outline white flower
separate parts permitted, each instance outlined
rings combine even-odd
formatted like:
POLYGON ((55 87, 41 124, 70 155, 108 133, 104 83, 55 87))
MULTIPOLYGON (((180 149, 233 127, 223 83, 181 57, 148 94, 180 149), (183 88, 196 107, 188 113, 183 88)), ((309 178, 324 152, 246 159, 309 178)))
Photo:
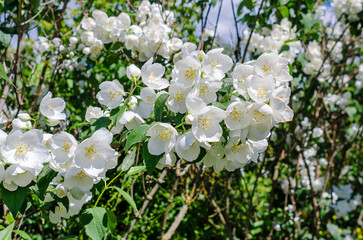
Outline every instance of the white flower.
POLYGON ((6 140, 6 144, 1 148, 1 152, 3 157, 4 162, 16 165, 24 169, 35 169, 35 175, 39 174, 43 166, 43 163, 48 162, 50 158, 47 147, 42 143, 43 137, 41 130, 32 129, 27 132, 23 133, 18 130, 13 131, 7 136, 6 140))
MULTIPOLYGON (((217 173, 218 171, 218 165, 222 160, 225 154, 224 149, 225 151, 225 149, 222 143, 224 142, 224 140, 222 136, 221 141, 217 142, 214 142, 210 144, 210 149, 207 149, 206 155, 203 157, 202 161, 206 167, 214 167, 214 169, 217 173)), ((220 172, 223 168, 219 170, 220 172)))
POLYGON ((61 132, 54 135, 53 136, 51 141, 50 142, 51 151, 54 157, 54 161, 58 163, 65 163, 71 161, 72 161, 75 152, 78 144, 74 137, 70 134, 65 132, 61 132))
POLYGON ((202 62, 203 68, 203 70, 211 79, 220 80, 224 77, 226 72, 228 72, 231 68, 233 64, 232 59, 228 56, 224 54, 222 54, 223 48, 216 48, 218 49, 213 49, 208 52, 205 56, 202 62))
POLYGON ((266 77, 267 75, 271 75, 277 72, 277 59, 279 58, 277 54, 275 53, 263 53, 256 61, 254 67, 254 71, 259 75, 263 77, 266 77))
POLYGON ((246 102, 239 101, 231 103, 227 108, 226 111, 228 115, 224 121, 227 127, 231 130, 237 130, 242 129, 246 127, 250 124, 250 117, 247 113, 249 108, 250 103, 246 102))
POLYGON ((124 29, 128 28, 131 24, 131 20, 129 15, 123 12, 122 13, 121 12, 117 18, 120 20, 121 26, 121 28, 124 29))
POLYGON ((100 87, 100 92, 98 92, 96 96, 98 100, 101 104, 105 105, 111 109, 118 108, 123 101, 123 95, 125 95, 124 89, 122 85, 120 84, 118 80, 115 80, 111 82, 110 81, 102 82, 99 87, 100 87))
POLYGON ((315 138, 321 137, 324 133, 322 129, 319 127, 315 127, 313 130, 312 136, 315 138))
POLYGON ((92 188, 94 183, 94 179, 93 177, 88 175, 85 170, 82 169, 77 167, 73 167, 67 171, 64 177, 64 185, 69 188, 77 187, 83 191, 88 191, 92 188))
POLYGON ((160 169, 160 170, 164 168, 166 166, 174 166, 177 160, 175 153, 171 152, 164 154, 162 158, 159 161, 156 166, 156 168, 160 169))
POLYGON ((75 163, 78 167, 83 168, 86 174, 93 177, 98 177, 102 173, 103 173, 109 169, 114 167, 115 155, 115 150, 110 147, 112 140, 113 135, 109 131, 104 128, 102 128, 93 133, 93 135, 89 138, 80 143, 76 150, 75 155, 75 163))
POLYGON ((214 102, 217 100, 217 96, 216 92, 222 87, 222 82, 220 81, 211 81, 210 79, 206 78, 199 81, 199 83, 195 85, 194 89, 198 92, 198 97, 204 101, 207 104, 214 102))
POLYGON ((191 55, 175 63, 175 66, 173 70, 172 77, 175 82, 186 87, 191 87, 198 81, 199 81, 201 74, 201 64, 199 60, 194 56, 191 55))
POLYGON ((225 147, 225 152, 226 158, 230 161, 234 162, 238 162, 243 165, 242 166, 248 163, 248 162, 252 156, 252 149, 249 142, 243 142, 238 138, 231 138, 227 143, 225 147))
POLYGON ((149 152, 153 155, 159 155, 165 152, 165 153, 169 153, 173 148, 176 142, 176 137, 178 134, 176 130, 170 124, 164 123, 157 123, 154 125, 148 130, 146 135, 151 137, 148 143, 148 148, 149 152))
POLYGON ((247 98, 247 93, 246 95, 247 88, 246 83, 248 78, 252 77, 254 73, 253 70, 253 66, 245 64, 237 64, 232 73, 233 83, 234 88, 238 91, 237 92, 246 98, 247 98))
POLYGON ((197 140, 200 142, 218 142, 222 135, 222 129, 219 124, 226 116, 226 112, 216 107, 212 106, 208 106, 201 108, 198 114, 194 116, 194 120, 192 126, 192 132, 197 140))
POLYGON ((134 112, 130 111, 125 111, 122 116, 119 120, 119 123, 123 125, 125 125, 128 130, 131 130, 140 125, 146 122, 140 117, 140 115, 134 112))
POLYGON ((140 77, 141 71, 138 67, 133 64, 129 66, 128 65, 126 72, 128 79, 133 80, 138 80, 140 77))
POLYGON ((66 118, 65 112, 64 114, 63 111, 66 105, 64 100, 61 98, 52 98, 52 93, 48 92, 43 98, 41 101, 40 106, 40 112, 46 117, 51 120, 65 120, 66 118))
POLYGON ((143 66, 141 69, 141 75, 143 83, 147 86, 151 88, 156 90, 160 90, 168 87, 169 83, 167 79, 163 78, 162 78, 165 72, 165 67, 158 63, 152 64, 153 58, 150 58, 143 66))
POLYGON ((186 111, 186 98, 191 89, 189 88, 187 88, 182 85, 175 83, 173 84, 171 84, 169 88, 169 97, 166 104, 170 110, 171 111, 177 113, 177 112, 181 113, 185 113, 186 111))
POLYGON ((140 94, 141 99, 146 103, 151 105, 154 104, 157 98, 156 99, 156 94, 154 90, 151 88, 148 87, 141 89, 140 94))
POLYGON ((275 83, 274 79, 270 76, 266 76, 265 78, 256 75, 251 78, 247 80, 247 91, 252 100, 256 102, 260 103, 268 101, 271 97, 274 91, 275 83))
POLYGON ((268 136, 273 125, 272 116, 272 109, 269 105, 262 103, 254 103, 256 104, 252 104, 252 106, 249 111, 250 117, 251 115, 251 120, 250 124, 248 128, 248 132, 247 137, 252 140, 256 141, 265 139, 268 136))
POLYGON ((4 187, 10 191, 15 191, 18 187, 18 186, 22 187, 26 187, 29 184, 34 180, 35 180, 35 175, 34 171, 31 170, 33 169, 24 169, 16 165, 12 165, 7 168, 5 172, 4 187))
POLYGON ((86 111, 85 118, 87 122, 90 122, 92 118, 93 119, 97 119, 103 116, 103 112, 101 108, 97 107, 89 106, 86 111))
POLYGON ((14 118, 12 122, 13 128, 13 129, 18 130, 24 130, 28 129, 32 127, 32 125, 30 121, 25 122, 20 120, 19 118, 15 118, 15 120, 14 118))
POLYGON ((56 206, 54 212, 51 210, 49 213, 49 217, 50 221, 54 224, 57 224, 61 219, 62 218, 69 218, 69 215, 64 205, 60 202, 57 202, 58 206, 56 206))
POLYGON ((333 186, 333 192, 337 194, 337 196, 341 199, 346 199, 346 200, 350 199, 351 195, 353 192, 353 191, 350 184, 345 185, 341 186, 338 188, 337 186, 333 186))
POLYGON ((181 135, 178 139, 176 143, 175 149, 179 157, 190 162, 191 162, 197 159, 199 155, 200 151, 200 145, 199 143, 191 132, 188 132, 188 133, 181 135))

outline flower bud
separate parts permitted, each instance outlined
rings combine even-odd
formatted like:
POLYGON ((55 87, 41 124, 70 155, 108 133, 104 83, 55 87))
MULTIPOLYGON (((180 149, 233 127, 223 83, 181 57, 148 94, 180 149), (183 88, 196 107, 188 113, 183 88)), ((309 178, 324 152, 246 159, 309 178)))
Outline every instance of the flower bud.
POLYGON ((188 114, 185 119, 186 123, 190 125, 192 124, 194 120, 194 116, 190 114, 188 114))
POLYGON ((128 65, 126 73, 128 78, 131 80, 136 79, 134 80, 138 80, 140 77, 141 71, 138 67, 133 64, 129 66, 128 65))
POLYGON ((21 121, 26 122, 30 120, 31 118, 29 114, 27 113, 20 113, 19 112, 18 117, 21 121))

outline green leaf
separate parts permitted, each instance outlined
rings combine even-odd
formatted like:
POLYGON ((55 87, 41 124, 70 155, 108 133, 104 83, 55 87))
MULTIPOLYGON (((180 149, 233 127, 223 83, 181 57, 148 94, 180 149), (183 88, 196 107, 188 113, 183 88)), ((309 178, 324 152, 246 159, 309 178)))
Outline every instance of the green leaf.
POLYGON ((279 53, 279 54, 285 51, 289 51, 290 47, 288 45, 284 45, 280 48, 279 53))
POLYGON ((119 107, 111 110, 109 119, 115 124, 116 124, 116 121, 121 117, 122 117, 123 114, 126 110, 126 106, 121 106, 123 107, 119 107))
POLYGON ((11 234, 14 227, 15 222, 14 222, 11 224, 3 230, 1 231, 0 232, 0 239, 2 240, 6 240, 11 239, 11 234))
POLYGON ((253 9, 255 4, 253 0, 242 0, 240 4, 237 9, 237 14, 240 15, 241 15, 242 11, 242 8, 245 7, 249 9, 250 10, 252 10, 253 9))
POLYGON ((111 188, 116 189, 126 200, 133 208, 137 213, 138 215, 139 213, 139 212, 137 208, 136 204, 133 199, 130 195, 120 188, 115 186, 112 186, 108 188, 111 188))
POLYGON ((144 157, 146 167, 148 174, 152 174, 152 173, 160 159, 163 157, 164 153, 158 156, 150 154, 148 150, 148 142, 145 142, 143 145, 143 159, 144 157))
POLYGON ((282 17, 287 18, 289 17, 289 11, 287 7, 286 6, 283 6, 279 7, 279 10, 282 16, 282 17))
POLYGON ((30 4, 33 12, 36 12, 38 9, 40 5, 40 0, 30 0, 30 4))
POLYGON ((155 103, 154 109, 155 119, 156 121, 161 122, 162 120, 162 113, 169 95, 166 93, 162 93, 157 99, 155 103))
POLYGON ((111 232, 111 233, 116 229, 117 223, 117 218, 113 212, 109 210, 106 210, 107 215, 108 219, 107 224, 108 228, 111 232))
POLYGON ((330 233, 335 240, 337 240, 341 239, 341 234, 339 230, 339 227, 337 225, 330 223, 328 223, 327 226, 327 228, 330 233))
POLYGON ((142 171, 147 167, 145 166, 134 166, 136 167, 131 167, 129 171, 126 173, 131 176, 132 175, 134 175, 142 171))
POLYGON ((5 205, 7 206, 14 217, 16 217, 18 212, 21 208, 26 198, 27 194, 27 188, 25 187, 20 187, 15 191, 10 191, 6 189, 1 185, 0 186, 1 192, 1 196, 5 205))
POLYGON ((314 24, 314 18, 313 16, 310 12, 306 14, 302 13, 301 12, 302 16, 302 20, 301 21, 305 28, 305 29, 309 31, 312 27, 314 24))
POLYGON ((137 147, 135 146, 133 147, 132 147, 130 152, 126 156, 123 160, 121 166, 121 171, 126 171, 134 164, 135 160, 136 153, 137 147))
POLYGON ((6 75, 4 67, 2 63, 0 63, 0 79, 3 79, 8 82, 14 87, 16 86, 11 82, 7 76, 7 73, 6 75))
POLYGON ((142 142, 146 137, 147 130, 151 127, 151 125, 145 124, 144 124, 137 127, 132 130, 127 138, 125 146, 125 151, 126 151, 134 144, 142 142))
POLYGON ((95 240, 99 240, 103 239, 107 232, 107 225, 108 217, 106 213, 106 209, 105 209, 101 207, 96 207, 94 208, 90 208, 85 210, 80 217, 80 221, 83 226, 84 226, 86 234, 92 239, 95 240))
POLYGON ((0 44, 5 48, 6 48, 10 45, 11 39, 11 35, 0 30, 0 44))
POLYGON ((17 234, 23 238, 25 240, 32 240, 32 239, 29 234, 24 231, 20 230, 13 230, 13 232, 17 234))
POLYGON ((98 119, 93 123, 92 122, 91 128, 92 132, 94 132, 102 128, 106 128, 107 130, 108 126, 112 123, 111 122, 110 118, 106 117, 102 117, 98 119))
POLYGON ((43 199, 44 201, 45 193, 51 181, 57 176, 57 172, 50 168, 48 163, 46 163, 40 173, 37 178, 37 185, 39 189, 39 198, 43 199))

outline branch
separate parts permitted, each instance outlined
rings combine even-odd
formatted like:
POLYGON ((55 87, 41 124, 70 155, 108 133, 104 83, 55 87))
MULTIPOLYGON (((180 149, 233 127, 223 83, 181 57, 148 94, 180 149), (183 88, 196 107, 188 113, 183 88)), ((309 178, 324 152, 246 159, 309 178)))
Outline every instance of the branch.
POLYGON ((259 16, 260 15, 260 11, 261 11, 264 4, 264 0, 262 0, 262 1, 257 14, 254 22, 252 26, 250 34, 248 40, 244 49, 244 51, 241 62, 243 63, 245 59, 248 47, 253 33, 259 16))
MULTIPOLYGON (((142 207, 139 212, 140 215, 138 217, 140 218, 143 213, 157 191, 159 187, 159 182, 161 182, 166 175, 167 171, 167 168, 165 168, 161 174, 157 182, 151 191, 150 194, 147 195, 142 207)), ((122 240, 126 240, 129 234, 130 234, 134 227, 136 223, 138 218, 134 218, 131 223, 128 229, 122 239, 122 240)))

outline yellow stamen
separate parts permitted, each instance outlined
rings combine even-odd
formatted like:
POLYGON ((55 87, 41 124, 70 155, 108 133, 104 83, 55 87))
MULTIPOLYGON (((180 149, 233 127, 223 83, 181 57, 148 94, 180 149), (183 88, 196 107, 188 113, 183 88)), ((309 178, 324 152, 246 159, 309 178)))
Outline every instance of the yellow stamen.
POLYGON ((169 129, 166 129, 162 131, 158 134, 158 139, 160 140, 164 143, 170 140, 168 139, 170 138, 172 133, 169 129))
POLYGON ((17 146, 16 150, 16 154, 18 157, 22 157, 22 158, 26 156, 26 154, 30 152, 31 151, 31 147, 30 149, 29 145, 23 143, 19 143, 17 146))
POLYGON ((208 117, 200 118, 198 120, 199 125, 201 126, 203 130, 208 130, 210 127, 211 123, 211 119, 208 115, 208 117))
POLYGON ((260 98, 262 98, 266 96, 267 94, 267 92, 265 88, 261 87, 257 89, 257 96, 260 98))
POLYGON ((70 152, 71 144, 71 143, 64 140, 64 143, 66 143, 62 146, 64 147, 62 147, 64 152, 69 153, 70 152))
POLYGON ((155 72, 151 72, 149 79, 150 82, 155 82, 156 81, 156 77, 154 73, 155 72))
POLYGON ((91 160, 94 160, 95 156, 98 156, 99 154, 98 155, 96 151, 97 149, 95 147, 91 146, 89 148, 88 146, 86 153, 85 152, 85 157, 91 160))
POLYGON ((234 109, 231 113, 231 115, 233 119, 233 120, 238 121, 236 120, 240 121, 242 116, 242 112, 243 113, 240 109, 234 108, 234 109))
POLYGON ((191 70, 186 70, 185 75, 185 77, 187 81, 191 81, 195 79, 197 70, 195 69, 189 69, 191 70))
POLYGON ((75 177, 77 180, 81 180, 86 177, 87 177, 87 176, 83 170, 82 170, 76 174, 75 177))
POLYGON ((270 66, 266 64, 264 64, 262 69, 266 74, 270 74, 272 70, 270 66))
POLYGON ((199 94, 199 96, 204 97, 207 92, 209 92, 209 89, 207 85, 203 85, 200 89, 199 94))
POLYGON ((237 153, 241 148, 241 145, 238 144, 238 141, 236 141, 232 147, 231 149, 233 153, 237 153))
POLYGON ((180 91, 179 90, 175 96, 175 100, 179 103, 180 103, 185 99, 185 95, 180 91))

